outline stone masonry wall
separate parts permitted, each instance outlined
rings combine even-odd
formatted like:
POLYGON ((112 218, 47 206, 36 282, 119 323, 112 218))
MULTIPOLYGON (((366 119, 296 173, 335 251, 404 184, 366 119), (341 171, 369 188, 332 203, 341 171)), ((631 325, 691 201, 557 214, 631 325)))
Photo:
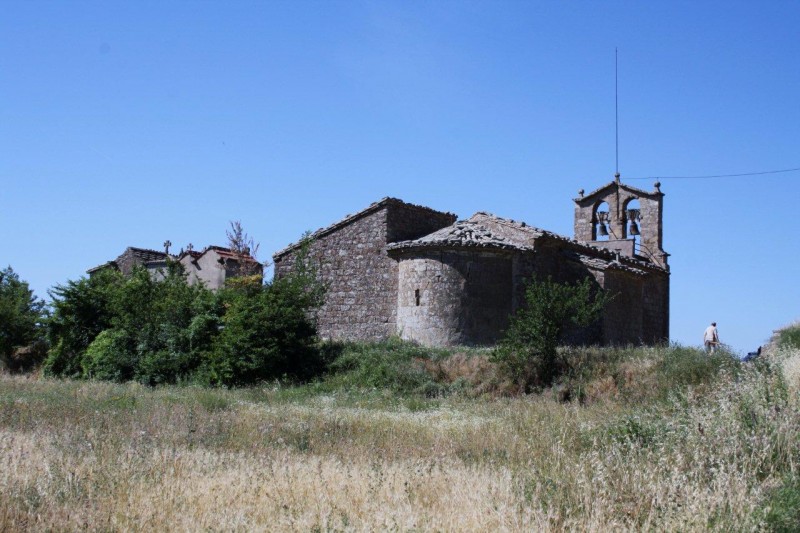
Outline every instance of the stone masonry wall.
POLYGON ((669 289, 669 276, 665 274, 652 275, 644 282, 642 299, 643 313, 642 323, 643 331, 643 342, 650 344, 664 342, 669 340, 669 308, 670 304, 669 289))
MULTIPOLYGON (((387 210, 384 208, 360 218, 333 232, 315 239, 310 245, 308 261, 317 267, 322 282, 326 287, 325 301, 317 314, 319 333, 322 338, 340 340, 374 340, 386 338, 395 331, 395 316, 397 264, 385 254, 387 210)), ((296 257, 294 252, 275 261, 275 276, 279 278, 291 271, 296 257)))
POLYGON ((125 276, 130 276, 136 266, 140 266, 144 264, 143 260, 135 255, 133 251, 128 249, 115 260, 119 269, 125 276))
POLYGON ((612 300, 608 303, 603 313, 602 324, 604 344, 614 345, 639 344, 643 341, 644 337, 643 325, 642 292, 643 279, 638 275, 616 270, 609 270, 604 273, 604 280, 603 287, 612 296, 612 300))
POLYGON ((495 343, 507 326, 512 303, 512 261, 508 254, 450 250, 446 251, 433 250, 410 253, 400 258, 397 326, 400 337, 430 346, 460 345, 481 345, 495 343))
POLYGON ((386 243, 390 243, 419 238, 434 232, 455 222, 457 217, 450 213, 439 212, 424 208, 399 203, 388 205, 388 211, 386 243))
MULTIPOLYGON (((453 223, 455 216, 395 201, 390 201, 379 206, 330 231, 324 231, 311 242, 308 258, 317 266, 320 278, 326 287, 325 301, 318 313, 319 334, 322 338, 341 340, 377 340, 384 339, 396 333, 398 266, 396 261, 387 255, 386 246, 390 240, 414 239, 453 223)), ((280 277, 290 272, 296 259, 295 250, 275 258, 275 276, 280 277)))

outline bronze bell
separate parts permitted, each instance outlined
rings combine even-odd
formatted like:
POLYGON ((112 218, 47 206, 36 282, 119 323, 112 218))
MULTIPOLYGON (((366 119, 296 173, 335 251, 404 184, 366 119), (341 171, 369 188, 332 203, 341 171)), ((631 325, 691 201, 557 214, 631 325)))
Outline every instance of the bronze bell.
POLYGON ((603 236, 608 236, 608 233, 607 228, 605 223, 600 223, 598 229, 598 235, 603 236))
POLYGON ((631 222, 630 230, 630 234, 633 235, 640 235, 640 234, 639 228, 636 222, 634 221, 635 222, 631 222))

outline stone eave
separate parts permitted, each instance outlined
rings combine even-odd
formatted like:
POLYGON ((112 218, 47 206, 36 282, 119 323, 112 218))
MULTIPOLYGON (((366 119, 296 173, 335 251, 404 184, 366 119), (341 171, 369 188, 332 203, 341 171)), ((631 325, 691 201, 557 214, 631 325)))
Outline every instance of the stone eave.
MULTIPOLYGON (((366 208, 353 214, 348 214, 342 219, 328 226, 319 229, 309 235, 308 239, 314 240, 330 234, 364 217, 374 213, 385 207, 393 205, 399 205, 425 212, 445 215, 456 216, 452 213, 439 211, 425 206, 409 203, 397 198, 389 197, 385 197, 380 200, 371 204, 366 208)), ((302 244, 303 240, 293 243, 274 253, 272 257, 274 262, 279 262, 283 256, 299 248, 302 244)))
POLYGON ((470 242, 456 241, 458 242, 439 241, 419 243, 412 241, 404 241, 402 242, 389 244, 386 248, 389 255, 400 254, 407 252, 439 250, 440 251, 477 251, 498 252, 507 253, 525 251, 533 251, 533 247, 520 247, 508 244, 470 242))

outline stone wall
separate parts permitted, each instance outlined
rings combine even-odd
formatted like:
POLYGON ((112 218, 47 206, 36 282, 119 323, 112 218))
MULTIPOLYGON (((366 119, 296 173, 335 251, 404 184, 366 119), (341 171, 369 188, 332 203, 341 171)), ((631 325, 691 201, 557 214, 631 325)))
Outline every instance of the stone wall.
POLYGON ((612 298, 604 310, 602 320, 603 342, 608 345, 640 344, 645 336, 643 328, 643 278, 638 275, 618 270, 607 270, 604 275, 603 287, 612 298))
MULTIPOLYGON (((325 300, 317 315, 320 336, 325 339, 380 340, 396 334, 398 263, 387 255, 386 246, 389 241, 416 238, 451 224, 456 219, 453 215, 416 206, 392 199, 387 199, 329 228, 316 232, 310 244, 309 259, 318 269, 320 279, 326 287, 325 300)), ((275 276, 280 277, 291 272, 299 249, 295 247, 275 255, 275 276)))
POLYGON ((219 262, 219 255, 212 251, 194 258, 190 255, 183 256, 180 261, 184 268, 187 275, 187 280, 190 284, 201 283, 207 288, 212 290, 216 290, 224 286, 227 275, 225 266, 219 262))
MULTIPOLYGON (((394 333, 397 266, 385 253, 387 210, 381 209, 354 221, 337 231, 313 240, 309 249, 308 261, 317 268, 321 281, 326 287, 325 300, 317 315, 320 337, 328 339, 364 340, 385 338, 394 333)), ((275 261, 275 276, 280 277, 290 272, 296 258, 295 252, 275 261)))
POLYGON ((670 303, 669 286, 670 280, 667 274, 656 273, 645 279, 643 286, 642 304, 643 312, 642 324, 643 332, 643 342, 650 344, 668 342, 669 338, 669 315, 670 303))
POLYGON ((406 252, 399 262, 399 279, 397 328, 401 337, 430 346, 463 345, 484 345, 496 342, 500 333, 506 329, 512 308, 512 260, 510 254, 451 250, 406 252))

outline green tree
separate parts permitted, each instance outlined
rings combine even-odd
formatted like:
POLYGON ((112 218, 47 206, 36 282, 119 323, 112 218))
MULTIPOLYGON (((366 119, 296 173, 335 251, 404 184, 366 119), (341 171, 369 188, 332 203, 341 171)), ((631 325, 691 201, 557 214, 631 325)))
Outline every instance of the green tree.
POLYGON ((121 287, 113 304, 112 326, 124 334, 124 339, 117 339, 116 346, 127 349, 126 356, 115 355, 121 371, 118 380, 134 379, 149 384, 172 382, 189 377, 199 365, 202 354, 210 348, 211 341, 216 333, 220 314, 214 294, 200 284, 188 285, 182 266, 178 263, 171 262, 167 265, 163 279, 155 279, 146 269, 137 269, 121 287))
POLYGON ((27 282, 21 280, 9 265, 8 267, 0 271, 0 362, 4 365, 9 365, 11 356, 17 348, 30 346, 34 341, 42 339, 43 325, 43 320, 45 316, 45 305, 43 301, 35 297, 27 282))
POLYGON ((44 366, 46 374, 78 378, 84 371, 80 362, 88 347, 102 331, 111 328, 117 296, 126 279, 118 272, 112 269, 103 269, 90 277, 68 282, 63 285, 58 285, 50 291, 53 311, 52 316, 48 323, 48 336, 51 347, 44 366))
POLYGON ((69 282, 52 290, 54 313, 49 330, 52 347, 44 368, 51 374, 75 377, 85 377, 123 381, 133 379, 150 384, 173 382, 190 376, 199 366, 204 353, 209 351, 214 337, 218 332, 222 311, 214 294, 200 285, 189 285, 180 263, 167 264, 163 279, 155 279, 145 268, 138 268, 127 278, 108 268, 89 278, 69 282))
POLYGON ((219 294, 225 313, 222 319, 222 330, 215 339, 213 349, 205 363, 202 374, 204 380, 213 384, 238 385, 285 378, 305 380, 320 374, 325 368, 318 346, 316 324, 314 312, 322 302, 325 287, 318 281, 317 271, 308 259, 310 241, 305 236, 291 273, 267 284, 229 283, 219 294))
POLYGON ((550 385, 559 373, 557 348, 566 330, 571 327, 587 327, 599 320, 602 310, 610 298, 607 293, 595 287, 589 277, 575 284, 558 283, 549 278, 541 281, 535 277, 527 283, 524 305, 511 317, 510 324, 503 339, 493 353, 492 358, 517 384, 521 390, 527 391, 534 387, 550 385))

